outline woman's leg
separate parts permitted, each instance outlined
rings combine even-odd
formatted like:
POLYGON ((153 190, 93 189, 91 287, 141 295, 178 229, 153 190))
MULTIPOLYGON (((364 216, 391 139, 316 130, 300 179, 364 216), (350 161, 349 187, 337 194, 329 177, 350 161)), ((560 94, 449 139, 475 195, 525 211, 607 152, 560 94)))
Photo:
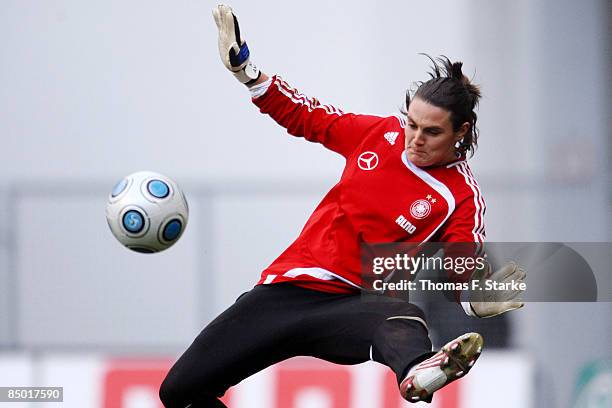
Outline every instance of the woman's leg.
POLYGON ((327 299, 318 302, 303 315, 303 324, 310 329, 301 343, 299 353, 342 364, 358 364, 372 359, 388 366, 395 372, 399 383, 407 372, 409 367, 433 355, 424 314, 420 308, 403 300, 378 296, 344 295, 327 295, 327 299))
POLYGON ((340 295, 314 291, 287 284, 259 285, 243 296, 205 328, 170 370, 160 389, 160 398, 167 408, 224 407, 219 398, 233 385, 275 363, 294 356, 311 356, 342 364, 354 364, 367 361, 371 358, 390 367, 400 380, 410 366, 432 354, 423 314, 419 308, 401 300, 376 297, 374 301, 355 295, 340 295))
POLYGON ((292 307, 283 305, 290 300, 281 288, 258 286, 239 298, 233 305, 220 315, 203 330, 170 370, 160 388, 160 398, 166 408, 176 408, 225 407, 218 398, 223 396, 227 389, 253 374, 277 362, 293 356, 291 348, 287 347, 286 326, 291 324, 292 316, 288 312, 292 307))
POLYGON ((312 310, 307 316, 307 326, 312 328, 309 343, 305 343, 300 353, 342 364, 352 364, 364 362, 370 359, 386 365, 395 372, 401 396, 412 402, 421 401, 430 402, 434 392, 466 374, 472 367, 482 350, 482 337, 476 333, 467 333, 448 343, 437 353, 432 352, 424 316, 418 307, 398 299, 380 297, 371 299, 361 298, 357 295, 344 298, 332 299, 317 312, 312 310))

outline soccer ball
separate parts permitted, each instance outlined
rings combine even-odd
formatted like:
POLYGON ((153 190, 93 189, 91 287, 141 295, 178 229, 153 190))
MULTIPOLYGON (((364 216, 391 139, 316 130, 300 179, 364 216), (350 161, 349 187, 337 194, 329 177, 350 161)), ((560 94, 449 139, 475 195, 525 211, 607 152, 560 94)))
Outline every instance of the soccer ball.
POLYGON ((128 175, 116 184, 109 196, 106 208, 106 218, 111 231, 120 243, 132 250, 143 253, 152 253, 161 251, 170 247, 179 239, 185 229, 188 219, 188 206, 185 196, 177 184, 170 179, 158 173, 147 171, 142 171, 128 175))

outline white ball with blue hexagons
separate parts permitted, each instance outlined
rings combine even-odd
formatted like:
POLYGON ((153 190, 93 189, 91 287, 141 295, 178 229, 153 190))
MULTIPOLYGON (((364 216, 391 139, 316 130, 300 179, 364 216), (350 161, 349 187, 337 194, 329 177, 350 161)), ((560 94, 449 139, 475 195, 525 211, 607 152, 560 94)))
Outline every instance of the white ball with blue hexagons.
POLYGON ((178 241, 187 225, 189 209, 185 195, 176 183, 166 176, 150 171, 141 171, 129 175, 118 182, 109 195, 106 210, 106 217, 111 231, 120 243, 132 250, 143 253, 152 253, 161 251, 168 248, 178 241))

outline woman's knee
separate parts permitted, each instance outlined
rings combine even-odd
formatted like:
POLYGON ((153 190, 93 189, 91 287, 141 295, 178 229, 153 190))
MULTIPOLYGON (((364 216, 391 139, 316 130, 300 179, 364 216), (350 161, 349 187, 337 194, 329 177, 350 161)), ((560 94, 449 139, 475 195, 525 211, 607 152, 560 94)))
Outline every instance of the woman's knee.
POLYGON ((182 401, 180 400, 183 398, 181 390, 181 385, 176 375, 173 375, 173 371, 170 371, 165 378, 162 383, 159 390, 159 396, 165 408, 169 408, 180 407, 182 408, 185 407, 180 405, 182 401))
POLYGON ((205 370, 202 366, 196 373, 178 369, 175 365, 169 372, 160 387, 159 394, 160 399, 166 408, 183 408, 191 403, 195 403, 194 407, 198 407, 205 402, 207 403, 201 406, 224 407, 217 398, 225 393, 218 384, 214 373, 205 376, 205 370))

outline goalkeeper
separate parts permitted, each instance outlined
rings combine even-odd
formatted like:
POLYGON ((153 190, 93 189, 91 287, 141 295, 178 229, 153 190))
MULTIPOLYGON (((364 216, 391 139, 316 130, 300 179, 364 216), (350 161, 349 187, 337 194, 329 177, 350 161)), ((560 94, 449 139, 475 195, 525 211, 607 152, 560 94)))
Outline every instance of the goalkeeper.
MULTIPOLYGON (((212 11, 219 31, 218 45, 222 62, 250 91, 253 103, 292 135, 320 144, 346 159, 341 179, 327 194, 311 215, 299 236, 262 274, 258 283, 204 329, 170 370, 160 389, 160 398, 166 408, 225 407, 219 399, 231 386, 277 362, 296 356, 310 356, 341 364, 356 364, 372 360, 385 365, 395 372, 401 396, 410 402, 430 401, 434 392, 467 373, 481 353, 484 339, 477 333, 465 333, 433 353, 424 313, 416 306, 401 299, 380 296, 377 302, 364 302, 360 295, 363 286, 360 252, 361 244, 388 242, 467 242, 483 248, 485 200, 466 160, 477 146, 476 109, 481 91, 462 74, 462 64, 444 58, 433 60, 431 79, 421 83, 415 93, 406 97, 406 113, 387 117, 347 113, 300 93, 278 76, 268 77, 252 62, 250 52, 231 7, 220 5, 212 11)), ((520 291, 497 291, 461 302, 464 309, 471 316, 490 317, 521 307, 520 291)), ((474 272, 472 278, 503 282, 524 280, 526 274, 516 264, 508 264, 492 274, 488 264, 474 272)))

